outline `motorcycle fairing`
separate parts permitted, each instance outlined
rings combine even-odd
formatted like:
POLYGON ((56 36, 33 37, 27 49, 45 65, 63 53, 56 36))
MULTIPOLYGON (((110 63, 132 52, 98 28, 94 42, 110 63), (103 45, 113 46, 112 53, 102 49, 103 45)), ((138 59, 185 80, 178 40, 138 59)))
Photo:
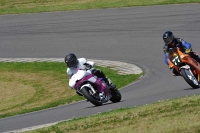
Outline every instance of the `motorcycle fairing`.
POLYGON ((168 59, 170 67, 172 68, 174 67, 177 71, 178 72, 180 73, 180 69, 182 68, 178 68, 181 66, 185 68, 186 69, 192 69, 189 71, 191 71, 196 75, 198 76, 195 78, 198 78, 198 82, 200 82, 200 70, 199 63, 194 59, 187 54, 182 53, 179 48, 172 48, 171 50, 170 48, 169 55, 168 59), (190 65, 194 67, 194 69, 188 68, 188 66, 186 64, 190 65), (183 64, 185 66, 182 66, 183 64))
MULTIPOLYGON (((76 82, 80 80, 86 76, 90 75, 92 74, 88 72, 83 70, 78 70, 77 73, 76 73, 70 78, 69 85, 71 88, 75 88, 74 87, 76 83, 76 82)), ((92 77, 91 75, 90 77, 92 77)))
POLYGON ((169 53, 169 57, 168 57, 171 62, 176 66, 179 66, 182 62, 180 57, 176 48, 172 48, 174 49, 170 49, 169 53))
POLYGON ((94 75, 90 74, 88 75, 83 78, 79 80, 76 80, 75 83, 74 88, 77 89, 79 88, 77 87, 79 87, 86 82, 90 82, 93 83, 97 80, 92 76, 94 75))

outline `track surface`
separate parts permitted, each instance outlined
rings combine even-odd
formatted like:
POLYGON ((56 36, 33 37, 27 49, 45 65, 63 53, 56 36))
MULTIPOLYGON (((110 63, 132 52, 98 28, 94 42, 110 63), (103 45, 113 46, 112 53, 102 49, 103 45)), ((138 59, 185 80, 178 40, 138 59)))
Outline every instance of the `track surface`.
POLYGON ((163 47, 162 34, 167 30, 172 30, 176 36, 180 37, 189 42, 193 45, 193 49, 200 52, 199 38, 200 32, 200 4, 189 4, 185 5, 174 5, 160 6, 138 7, 115 9, 92 10, 82 11, 76 11, 49 13, 12 15, 0 16, 0 41, 0 58, 62 58, 68 53, 73 52, 79 57, 85 57, 91 59, 106 59, 131 63, 135 64, 142 68, 145 74, 139 81, 121 89, 122 97, 122 102, 113 104, 111 102, 100 107, 95 107, 90 103, 84 101, 73 104, 45 110, 23 115, 0 119, 0 132, 10 131, 42 124, 50 123, 75 117, 87 116, 112 109, 116 109, 122 107, 131 107, 151 103, 159 100, 175 98, 200 93, 200 89, 192 90, 190 86, 180 77, 173 77, 163 59, 164 58, 162 48, 163 47))

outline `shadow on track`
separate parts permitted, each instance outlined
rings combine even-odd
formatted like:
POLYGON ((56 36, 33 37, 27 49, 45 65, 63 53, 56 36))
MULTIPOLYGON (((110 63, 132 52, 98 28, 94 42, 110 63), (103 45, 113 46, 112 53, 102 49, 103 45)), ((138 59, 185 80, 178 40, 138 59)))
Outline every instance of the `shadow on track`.
POLYGON ((115 104, 126 101, 124 100, 121 101, 116 103, 108 102, 109 103, 104 103, 104 104, 100 106, 96 106, 86 107, 87 108, 94 108, 98 107, 105 106, 112 104, 115 104))

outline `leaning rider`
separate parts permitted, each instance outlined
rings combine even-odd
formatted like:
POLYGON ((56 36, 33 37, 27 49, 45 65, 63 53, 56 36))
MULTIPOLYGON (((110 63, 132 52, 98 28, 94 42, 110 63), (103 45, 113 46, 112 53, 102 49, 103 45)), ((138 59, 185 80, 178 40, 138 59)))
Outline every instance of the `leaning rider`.
MULTIPOLYGON (((165 62, 168 66, 169 65, 168 60, 168 53, 170 48, 179 47, 182 52, 188 54, 193 58, 200 63, 200 59, 197 52, 192 52, 192 45, 189 43, 180 38, 175 37, 171 31, 166 31, 163 35, 163 40, 165 44, 163 48, 165 58, 165 62)), ((180 74, 175 70, 177 69, 173 69, 173 75, 176 76, 180 76, 180 74)))
MULTIPOLYGON (((85 58, 79 58, 77 59, 76 55, 74 53, 70 53, 65 56, 65 62, 68 68, 67 67, 67 71, 66 71, 69 76, 70 79, 77 71, 77 69, 86 70, 91 70, 92 74, 96 75, 98 77, 103 79, 110 89, 111 88, 115 88, 115 85, 113 85, 110 79, 106 77, 104 73, 100 70, 96 69, 94 69, 94 62, 90 61, 89 61, 85 58)), ((102 94, 100 93, 104 98, 105 96, 104 92, 103 91, 102 94)), ((80 95, 77 91, 76 93, 80 95)))

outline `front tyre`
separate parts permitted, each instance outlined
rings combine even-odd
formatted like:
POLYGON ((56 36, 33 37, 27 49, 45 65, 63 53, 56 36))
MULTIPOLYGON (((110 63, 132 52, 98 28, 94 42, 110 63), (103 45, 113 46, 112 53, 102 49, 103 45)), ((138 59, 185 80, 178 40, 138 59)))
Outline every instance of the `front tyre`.
POLYGON ((114 102, 112 103, 120 102, 121 98, 121 92, 120 94, 119 90, 115 89, 110 89, 112 97, 111 97, 110 101, 114 102))
POLYGON ((90 88, 86 87, 83 87, 81 90, 82 93, 85 98, 93 104, 97 106, 101 106, 102 104, 103 103, 99 100, 95 98, 94 97, 92 94, 92 90, 91 92, 90 88))
POLYGON ((198 81, 191 71, 190 69, 184 69, 184 68, 180 70, 182 75, 185 80, 191 87, 195 89, 198 88, 199 88, 199 84, 198 81))

